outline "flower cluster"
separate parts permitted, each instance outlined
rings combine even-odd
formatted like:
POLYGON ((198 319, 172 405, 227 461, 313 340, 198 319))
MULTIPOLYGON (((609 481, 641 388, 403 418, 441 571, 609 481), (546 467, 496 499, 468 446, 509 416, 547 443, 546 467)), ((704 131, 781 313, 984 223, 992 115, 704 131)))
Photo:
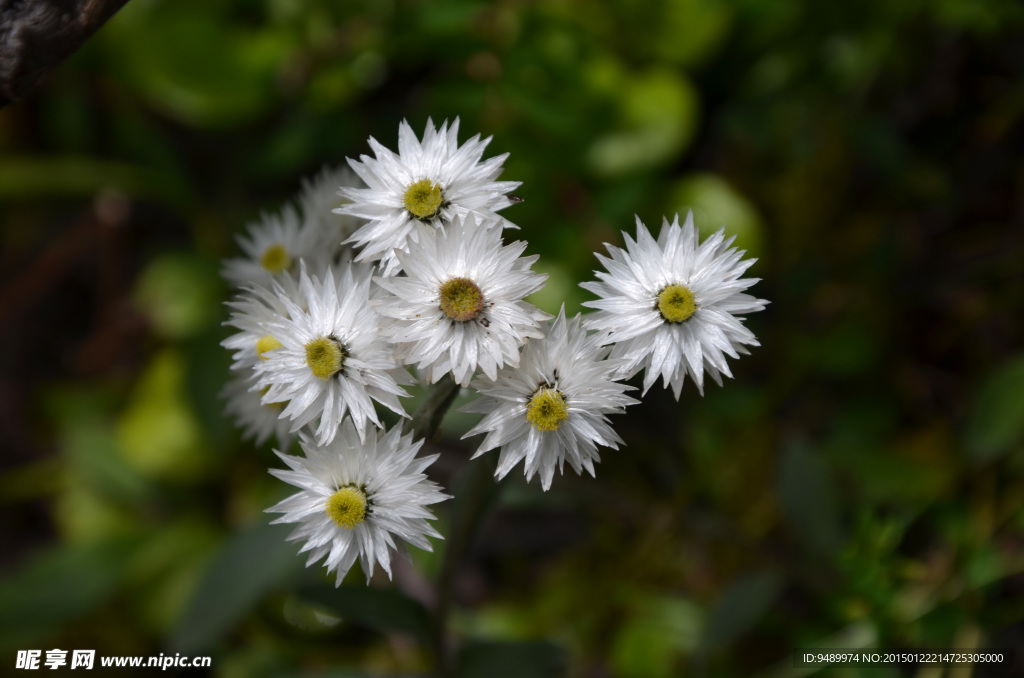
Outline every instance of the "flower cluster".
POLYGON ((656 241, 638 218, 636 240, 624 233, 626 250, 607 244, 609 256, 596 255, 606 270, 582 286, 599 298, 584 304, 597 312, 567 318, 564 308, 553 318, 524 299, 544 286, 547 277, 532 270, 538 256, 525 256, 527 242, 504 242, 504 229, 517 228, 497 213, 520 200, 510 194, 520 183, 498 180, 506 155, 483 159, 489 140, 477 136, 458 144, 459 121, 436 128, 429 120, 420 140, 405 121, 399 127, 397 155, 370 137, 374 157, 363 156, 304 183, 296 203, 261 217, 238 242, 244 255, 226 262, 222 273, 236 288, 228 323, 236 332, 222 343, 233 353, 233 377, 224 390, 229 415, 260 445, 274 435, 285 452, 297 435, 302 457, 277 452, 289 469, 270 472, 300 490, 271 508, 281 522, 298 524, 290 539, 302 542, 310 564, 322 559, 340 582, 358 558, 368 579, 377 563, 390 575, 391 549, 404 554, 407 544, 430 550, 429 537, 441 537, 430 524, 430 506, 448 497, 424 472, 436 457, 416 457, 423 441, 381 424, 378 406, 407 418, 401 399, 415 381, 466 388, 480 395, 463 409, 485 415, 465 436, 484 435, 475 456, 499 448, 496 476, 501 479, 522 461, 528 482, 537 474, 545 491, 567 462, 574 471, 595 474, 599 446, 615 449, 623 442, 607 418, 636 403, 625 381, 642 370, 644 394, 660 377, 678 399, 687 374, 702 394, 705 371, 720 385, 722 375, 731 376, 725 357, 736 357, 758 342, 739 316, 763 309, 766 303, 743 292, 757 280, 740 277, 752 263, 719 231, 701 243, 692 219, 665 221, 656 241))

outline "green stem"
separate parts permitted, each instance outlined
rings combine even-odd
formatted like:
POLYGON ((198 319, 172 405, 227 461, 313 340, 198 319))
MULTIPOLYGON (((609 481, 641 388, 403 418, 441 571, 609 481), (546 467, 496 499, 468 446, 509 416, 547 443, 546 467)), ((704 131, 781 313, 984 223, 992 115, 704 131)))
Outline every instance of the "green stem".
POLYGON ((459 566, 467 553, 471 548, 499 493, 500 485, 494 478, 496 463, 496 455, 490 454, 466 464, 460 475, 450 509, 451 523, 437 584, 437 604, 434 610, 434 629, 438 651, 439 671, 442 676, 454 676, 454 658, 447 634, 448 618, 452 603, 454 585, 459 566))
POLYGON ((409 420, 405 422, 403 433, 413 432, 413 439, 431 438, 435 435, 445 414, 458 394, 460 389, 449 374, 433 386, 428 393, 425 400, 409 420))
MULTIPOLYGON (((493 478, 496 467, 496 455, 487 455, 464 466, 454 487, 452 502, 450 506, 451 524, 447 538, 437 585, 437 603, 433 611, 433 646, 439 675, 447 678, 455 674, 455 663, 447 632, 448 618, 451 607, 454 583, 459 563, 472 544, 498 493, 499 485, 493 478)), ((430 438, 435 435, 445 414, 459 392, 459 387, 449 375, 431 388, 425 400, 405 426, 405 432, 413 431, 414 438, 430 438)))

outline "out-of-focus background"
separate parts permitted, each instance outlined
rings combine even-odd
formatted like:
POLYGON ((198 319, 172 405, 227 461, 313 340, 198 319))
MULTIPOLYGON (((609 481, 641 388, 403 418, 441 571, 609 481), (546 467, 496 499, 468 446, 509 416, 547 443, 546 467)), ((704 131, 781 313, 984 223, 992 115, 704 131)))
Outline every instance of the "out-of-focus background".
MULTIPOLYGON (((98 655, 210 655, 212 676, 425 675, 434 670, 429 611, 446 548, 456 544, 449 635, 460 676, 815 676, 792 665, 794 647, 1011 648, 1024 644, 1024 42, 1024 7, 1014 0, 868 0, 856 3, 757 0, 545 1, 132 0, 88 43, 21 102, 0 111, 0 667, 13 671, 16 649, 96 649, 98 655), (472 492, 474 440, 459 441, 474 417, 452 413, 430 450, 443 454, 431 472, 457 499, 437 508, 446 543, 367 589, 357 566, 336 598, 320 566, 309 569, 262 510, 291 492, 266 471, 280 465, 269 449, 241 442, 217 397, 228 374, 220 264, 246 223, 295 195, 302 177, 368 151, 368 135, 394 149, 402 118, 420 134, 428 119, 461 119, 461 137, 494 135, 487 156, 511 151, 501 179, 522 181, 523 203, 506 210, 551 280, 535 301, 549 311, 578 311, 603 242, 618 244, 637 216, 656 229, 663 216, 691 208, 705 235, 723 225, 756 262, 754 292, 773 303, 747 321, 763 345, 732 365, 736 378, 699 396, 688 382, 678 403, 659 386, 614 422, 627 447, 604 453, 595 478, 558 477, 547 494, 514 471, 489 505, 472 492)), ((817 676, 1021 676, 1023 665, 997 667, 849 668, 817 676)))

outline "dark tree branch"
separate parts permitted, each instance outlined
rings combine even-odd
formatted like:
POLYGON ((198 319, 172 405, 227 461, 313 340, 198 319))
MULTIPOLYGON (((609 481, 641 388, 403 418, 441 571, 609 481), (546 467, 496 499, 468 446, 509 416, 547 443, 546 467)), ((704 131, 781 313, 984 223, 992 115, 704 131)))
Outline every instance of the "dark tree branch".
POLYGON ((75 51, 128 0, 0 0, 0 107, 17 102, 45 75, 75 51))

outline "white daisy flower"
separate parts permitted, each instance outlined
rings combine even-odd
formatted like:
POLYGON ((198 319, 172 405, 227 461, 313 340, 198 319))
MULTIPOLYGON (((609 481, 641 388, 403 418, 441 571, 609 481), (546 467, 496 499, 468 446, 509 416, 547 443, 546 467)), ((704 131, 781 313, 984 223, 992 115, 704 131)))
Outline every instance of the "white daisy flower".
POLYGON ((398 251, 397 255, 406 276, 374 279, 376 283, 390 294, 372 302, 378 313, 385 317, 381 323, 381 333, 397 343, 396 356, 407 364, 416 363, 417 369, 431 384, 450 372, 457 383, 465 387, 478 367, 493 380, 502 365, 518 365, 519 350, 526 339, 543 337, 539 323, 552 317, 521 299, 543 287, 547 276, 529 270, 539 256, 520 257, 526 247, 525 241, 502 245, 500 223, 495 219, 478 221, 474 214, 464 217, 456 216, 445 230, 427 230, 407 252, 398 251))
POLYGON ((427 478, 423 471, 439 456, 415 457, 424 440, 413 442, 411 433, 402 437, 398 428, 379 434, 373 429, 363 438, 349 421, 345 421, 332 444, 320 446, 304 435, 299 438, 305 458, 277 453, 291 470, 270 470, 270 474, 302 490, 266 510, 284 514, 271 523, 299 523, 287 540, 305 542, 299 553, 310 552, 307 567, 325 557, 327 570, 336 572, 336 586, 340 584, 358 557, 369 582, 376 562, 391 576, 391 548, 408 558, 406 542, 429 552, 433 549, 427 537, 443 538, 427 521, 436 519, 427 506, 449 498, 437 484, 427 478))
POLYGON ((421 232, 450 223, 453 217, 474 211, 485 217, 496 217, 495 213, 516 201, 506 195, 519 186, 520 182, 496 181, 508 153, 481 161, 485 149, 492 138, 481 140, 477 134, 461 146, 457 144, 458 118, 449 129, 447 121, 437 131, 429 118, 422 141, 418 140, 407 122, 403 121, 399 128, 399 155, 394 154, 371 137, 369 143, 376 157, 362 155, 359 162, 349 159, 350 165, 369 188, 342 188, 342 194, 353 202, 338 208, 338 212, 370 220, 349 239, 362 247, 356 261, 380 261, 383 275, 394 275, 400 268, 392 250, 406 249, 408 241, 417 242, 421 232))
POLYGON ((747 354, 746 345, 759 346, 757 339, 737 315, 763 310, 768 302, 742 292, 760 280, 740 277, 757 259, 742 260, 744 252, 731 247, 734 237, 725 240, 723 228, 701 243, 690 212, 681 228, 677 216, 670 225, 666 218, 656 242, 638 217, 636 242, 624 233, 626 250, 605 244, 612 258, 596 255, 608 272, 594 272, 601 281, 580 284, 601 299, 582 304, 599 310, 587 318, 587 328, 606 333, 606 343, 616 342, 611 357, 625 359, 624 375, 628 377, 645 368, 644 394, 661 376, 666 387, 671 386, 677 401, 688 373, 702 395, 705 370, 721 386, 721 375, 732 376, 724 356, 747 354))
POLYGON ((282 346, 266 352, 255 366, 258 390, 266 388, 262 403, 288 402, 280 416, 292 420, 292 432, 319 418, 316 434, 317 442, 322 445, 330 443, 347 412, 363 437, 368 422, 381 426, 371 399, 401 415, 407 416, 397 398, 408 394, 398 385, 413 383, 408 373, 398 365, 392 355, 392 346, 380 338, 377 331, 378 317, 369 304, 371 280, 369 267, 345 264, 341 266, 338 275, 328 266, 323 281, 301 269, 298 301, 289 298, 275 281, 274 288, 280 295, 287 312, 262 325, 262 330, 282 346))
POLYGON ((600 346, 598 336, 584 331, 579 314, 567 322, 563 306, 544 339, 527 342, 518 368, 507 366, 499 371, 495 381, 477 378, 472 385, 483 396, 465 406, 462 411, 484 413, 485 417, 463 437, 487 433, 474 457, 501 446, 496 476, 502 479, 520 460, 525 460, 525 473, 528 481, 538 472, 544 490, 549 490, 556 465, 561 473, 565 460, 579 474, 584 467, 593 477, 595 462, 601 461, 595 444, 616 449, 621 440, 608 423, 607 414, 620 412, 638 401, 624 394, 633 388, 614 380, 622 362, 606 359, 610 348, 600 346))
MULTIPOLYGON (((341 196, 340 189, 346 188, 366 187, 360 178, 347 166, 330 167, 324 166, 317 175, 302 180, 302 188, 298 196, 298 202, 303 216, 305 228, 312 228, 328 234, 335 253, 351 250, 341 245, 366 221, 357 217, 334 211, 351 200, 341 196)), ((351 259, 351 254, 346 258, 351 259)))
POLYGON ((267 360, 267 352, 281 347, 281 343, 264 329, 265 324, 287 316, 288 311, 284 299, 290 299, 297 304, 299 299, 298 279, 290 273, 284 272, 276 278, 280 289, 271 288, 269 279, 265 284, 250 284, 226 304, 232 311, 229 320, 223 323, 240 330, 223 341, 221 345, 233 352, 233 363, 230 369, 244 371, 253 368, 262 360, 267 360))
POLYGON ((323 229, 306 227, 296 208, 290 204, 285 204, 279 213, 263 213, 258 221, 248 226, 246 235, 241 235, 236 238, 244 256, 226 260, 222 269, 223 277, 238 288, 250 283, 266 284, 268 280, 290 271, 296 271, 299 261, 304 259, 311 264, 329 261, 330 254, 337 248, 333 235, 323 229))
POLYGON ((226 384, 220 395, 226 400, 225 411, 242 431, 242 440, 253 438, 257 446, 262 446, 273 434, 283 450, 288 448, 295 436, 290 430, 290 422, 279 416, 286 403, 261 403, 261 394, 251 390, 251 379, 235 375, 226 384))

